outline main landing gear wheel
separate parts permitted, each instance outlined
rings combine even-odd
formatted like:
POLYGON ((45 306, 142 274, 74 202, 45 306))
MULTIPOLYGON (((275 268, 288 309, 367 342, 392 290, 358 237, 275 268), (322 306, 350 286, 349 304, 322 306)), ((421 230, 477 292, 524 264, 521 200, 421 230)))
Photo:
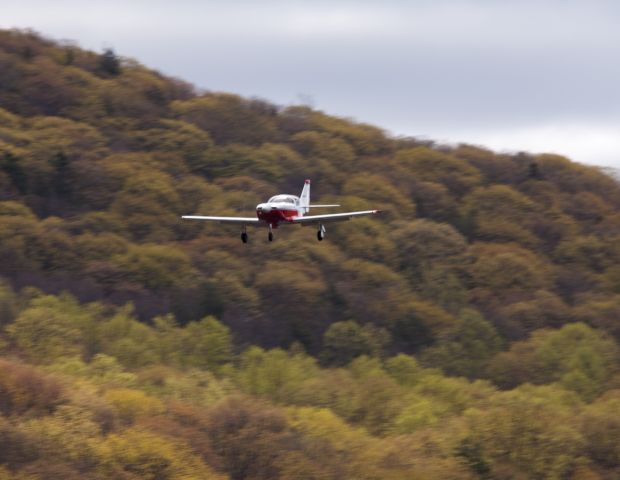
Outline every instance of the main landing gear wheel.
POLYGON ((322 224, 321 226, 320 224, 319 229, 317 232, 317 239, 318 241, 322 241, 325 237, 325 228, 322 224))
POLYGON ((268 239, 270 242, 273 241, 273 234, 274 233, 270 232, 268 234, 268 239))
POLYGON ((241 240, 244 244, 247 243, 248 240, 248 236, 246 232, 242 232, 241 235, 241 240))

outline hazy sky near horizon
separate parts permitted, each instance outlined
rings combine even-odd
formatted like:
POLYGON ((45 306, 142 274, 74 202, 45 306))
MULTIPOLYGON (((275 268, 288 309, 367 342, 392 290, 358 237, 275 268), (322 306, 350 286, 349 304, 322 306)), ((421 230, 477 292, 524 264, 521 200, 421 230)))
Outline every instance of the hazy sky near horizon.
POLYGON ((620 167, 620 2, 609 0, 528 0, 516 1, 482 0, 331 0, 237 0, 221 1, 199 0, 117 0, 83 2, 75 0, 0 0, 0 28, 30 28, 55 39, 75 40, 80 46, 98 51, 111 46, 118 54, 133 58, 168 75, 179 77, 207 90, 232 92, 251 97, 260 97, 281 105, 307 103, 328 113, 374 124, 393 134, 424 137, 442 142, 476 143, 500 151, 557 152, 584 163, 620 167))

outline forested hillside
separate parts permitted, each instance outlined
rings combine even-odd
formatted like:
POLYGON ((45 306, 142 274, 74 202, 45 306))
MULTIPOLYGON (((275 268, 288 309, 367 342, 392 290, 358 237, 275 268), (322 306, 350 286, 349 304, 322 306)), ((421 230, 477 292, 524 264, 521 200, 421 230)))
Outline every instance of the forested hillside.
POLYGON ((556 155, 500 154, 473 145, 446 146, 410 138, 394 138, 375 127, 328 115, 305 106, 282 107, 225 93, 203 92, 108 51, 99 54, 23 31, 0 31, 0 460, 0 479, 235 479, 617 479, 620 472, 620 185, 612 176, 556 155), (263 230, 251 230, 249 244, 241 243, 237 227, 180 221, 181 214, 254 215, 254 206, 276 193, 299 194, 304 178, 312 178, 315 202, 342 204, 343 210, 380 208, 383 215, 329 226, 327 241, 317 243, 314 228, 279 228, 272 244, 263 230))

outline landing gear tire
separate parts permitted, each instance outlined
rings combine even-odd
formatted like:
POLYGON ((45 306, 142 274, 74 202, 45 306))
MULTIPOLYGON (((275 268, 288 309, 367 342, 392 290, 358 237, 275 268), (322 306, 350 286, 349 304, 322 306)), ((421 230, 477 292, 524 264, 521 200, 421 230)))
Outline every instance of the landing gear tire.
POLYGON ((268 239, 271 243, 272 242, 274 237, 273 238, 273 234, 274 233, 270 232, 268 234, 268 239))
POLYGON ((322 241, 324 238, 324 234, 320 229, 317 233, 317 239, 318 241, 322 241))
POLYGON ((248 236, 246 232, 242 232, 241 235, 241 240, 244 244, 247 243, 248 240, 248 236))

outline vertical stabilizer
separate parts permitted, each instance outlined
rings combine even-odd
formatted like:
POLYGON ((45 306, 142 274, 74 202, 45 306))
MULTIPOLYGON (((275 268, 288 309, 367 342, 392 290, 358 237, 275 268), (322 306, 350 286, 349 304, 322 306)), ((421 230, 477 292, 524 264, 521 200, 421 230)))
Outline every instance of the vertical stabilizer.
POLYGON ((300 195, 300 206, 302 209, 303 214, 307 214, 309 210, 310 200, 310 180, 306 178, 302 191, 300 195))

